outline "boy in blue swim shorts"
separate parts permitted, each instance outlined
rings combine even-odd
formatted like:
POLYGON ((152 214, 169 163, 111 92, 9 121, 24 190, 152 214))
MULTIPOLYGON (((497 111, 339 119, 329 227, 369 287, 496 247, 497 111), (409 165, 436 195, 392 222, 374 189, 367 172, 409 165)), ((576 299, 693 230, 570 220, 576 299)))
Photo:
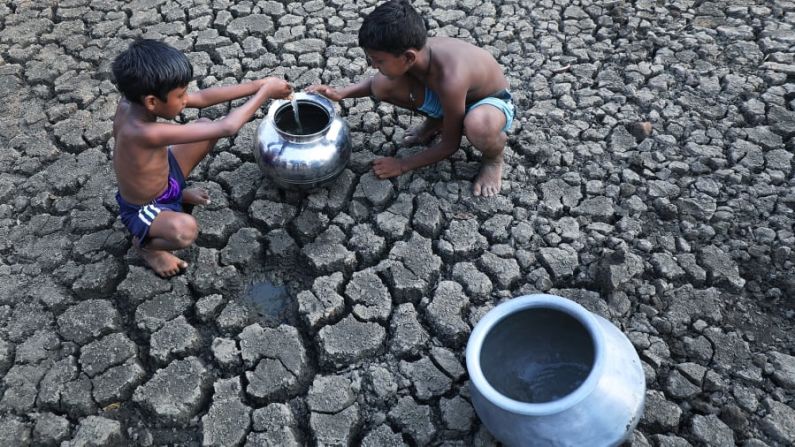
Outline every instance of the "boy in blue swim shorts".
POLYGON ((428 38, 423 19, 407 0, 391 0, 376 7, 364 20, 358 34, 359 44, 364 50, 370 64, 380 72, 362 82, 338 89, 321 84, 307 89, 324 95, 333 100, 370 96, 425 115, 426 119, 423 124, 408 131, 404 142, 408 144, 428 143, 440 132, 442 140, 421 152, 404 158, 387 157, 374 160, 373 172, 380 178, 394 177, 414 169, 435 163, 450 156, 459 148, 463 135, 482 153, 482 166, 473 186, 473 194, 477 196, 493 196, 500 193, 504 148, 513 120, 515 111, 507 81, 500 66, 490 53, 463 40, 443 37, 428 38))
POLYGON ((188 264, 170 252, 187 247, 194 242, 198 234, 198 224, 191 215, 183 212, 183 204, 197 205, 209 203, 209 197, 205 190, 185 189, 185 179, 193 169, 211 150, 218 138, 235 134, 268 98, 285 98, 293 91, 288 83, 274 77, 234 85, 212 88, 189 94, 187 88, 194 72, 186 56, 174 48, 157 41, 143 39, 134 42, 113 61, 112 69, 115 83, 123 96, 116 109, 113 130, 114 139, 113 164, 118 184, 117 200, 122 221, 133 235, 133 244, 144 260, 159 276, 174 276, 188 264), (187 107, 203 108, 246 96, 252 96, 247 102, 216 121, 201 119, 185 125, 159 121, 158 118, 173 119, 187 107))

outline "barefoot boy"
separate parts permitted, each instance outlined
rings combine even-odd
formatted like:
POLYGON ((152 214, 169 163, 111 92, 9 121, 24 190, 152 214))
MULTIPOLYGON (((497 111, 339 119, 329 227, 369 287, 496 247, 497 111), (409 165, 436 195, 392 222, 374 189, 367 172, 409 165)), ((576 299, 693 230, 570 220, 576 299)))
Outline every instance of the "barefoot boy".
POLYGON ((147 264, 158 274, 165 277, 174 275, 188 265, 169 251, 187 247, 196 239, 198 231, 197 222, 191 215, 183 212, 182 204, 207 204, 210 196, 204 191, 195 189, 184 190, 186 176, 211 150, 218 138, 235 134, 268 98, 284 98, 292 92, 287 82, 272 77, 238 85, 211 88, 193 94, 186 91, 193 74, 192 66, 184 54, 166 44, 151 40, 138 40, 116 58, 112 67, 115 83, 124 97, 120 101, 115 114, 113 132, 115 140, 113 163, 118 183, 117 200, 122 221, 132 234, 134 244, 147 264), (173 119, 187 107, 201 108, 251 95, 246 103, 217 121, 202 119, 183 125, 172 123, 158 122, 157 118, 173 119))
POLYGON ((391 0, 375 8, 364 20, 359 32, 359 44, 364 50, 370 63, 379 73, 359 83, 338 90, 325 85, 313 86, 307 89, 322 94, 333 100, 369 96, 421 113, 427 117, 423 124, 408 131, 404 142, 408 144, 429 143, 441 130, 441 141, 422 152, 402 159, 388 157, 375 160, 373 165, 374 173, 380 178, 389 178, 420 167, 435 163, 449 156, 459 149, 462 133, 483 156, 481 169, 473 187, 473 195, 494 196, 500 192, 504 145, 513 120, 514 110, 506 79, 501 68, 491 54, 462 40, 441 37, 428 39, 424 21, 407 0, 391 0))

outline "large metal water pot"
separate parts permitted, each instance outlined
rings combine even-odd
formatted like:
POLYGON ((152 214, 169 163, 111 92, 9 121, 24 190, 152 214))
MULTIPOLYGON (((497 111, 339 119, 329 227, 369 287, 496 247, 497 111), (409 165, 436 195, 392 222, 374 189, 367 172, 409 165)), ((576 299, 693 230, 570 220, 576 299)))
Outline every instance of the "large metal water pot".
POLYGON ((351 152, 349 127, 345 121, 337 115, 334 105, 331 101, 319 94, 301 92, 294 94, 294 101, 297 105, 300 125, 296 122, 292 100, 276 100, 272 102, 266 117, 259 126, 255 137, 254 156, 262 171, 281 187, 297 189, 309 189, 327 184, 339 175, 344 169, 349 161, 351 152))
POLYGON ((472 403, 480 419, 493 436, 508 446, 617 446, 630 436, 643 412, 645 393, 645 378, 639 357, 626 336, 607 320, 590 312, 575 302, 558 296, 539 294, 522 296, 500 304, 486 314, 475 326, 466 349, 466 363, 471 382, 472 403))

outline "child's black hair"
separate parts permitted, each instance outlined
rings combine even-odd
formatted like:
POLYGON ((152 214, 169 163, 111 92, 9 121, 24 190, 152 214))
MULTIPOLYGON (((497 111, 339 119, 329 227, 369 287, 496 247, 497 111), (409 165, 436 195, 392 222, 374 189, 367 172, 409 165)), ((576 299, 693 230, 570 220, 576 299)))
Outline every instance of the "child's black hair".
POLYGON ((163 101, 167 100, 168 93, 175 88, 187 86, 193 76, 193 69, 191 63, 182 52, 162 42, 146 39, 135 40, 124 52, 117 56, 112 65, 112 70, 116 86, 127 99, 134 102, 140 103, 143 97, 151 94, 163 101))
POLYGON ((360 47, 367 49, 387 52, 398 56, 409 49, 422 49, 425 45, 427 38, 427 29, 423 19, 411 5, 409 0, 390 0, 378 6, 369 14, 365 18, 359 31, 358 38, 360 47))

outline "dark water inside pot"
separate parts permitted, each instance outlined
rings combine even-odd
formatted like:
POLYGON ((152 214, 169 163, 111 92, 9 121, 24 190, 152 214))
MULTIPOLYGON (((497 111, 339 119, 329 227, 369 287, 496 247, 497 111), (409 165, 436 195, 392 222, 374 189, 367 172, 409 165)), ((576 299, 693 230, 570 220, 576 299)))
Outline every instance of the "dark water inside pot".
POLYGON ((518 386, 512 389, 513 399, 525 402, 538 403, 555 401, 564 397, 578 388, 586 378, 590 368, 584 364, 570 362, 566 363, 561 362, 548 364, 536 363, 528 363, 519 371, 517 381, 523 386, 518 386))
POLYGON ((292 135, 310 135, 322 131, 330 123, 330 117, 324 108, 313 103, 299 100, 297 103, 297 114, 294 112, 292 102, 278 110, 275 116, 275 126, 282 131, 292 135))
POLYGON ((563 312, 551 309, 535 308, 518 312, 505 318, 491 329, 484 340, 481 353, 481 367, 486 379, 497 391, 512 399, 529 403, 543 403, 558 400, 573 392, 585 381, 593 366, 595 359, 593 341, 587 330, 578 320, 563 312))

